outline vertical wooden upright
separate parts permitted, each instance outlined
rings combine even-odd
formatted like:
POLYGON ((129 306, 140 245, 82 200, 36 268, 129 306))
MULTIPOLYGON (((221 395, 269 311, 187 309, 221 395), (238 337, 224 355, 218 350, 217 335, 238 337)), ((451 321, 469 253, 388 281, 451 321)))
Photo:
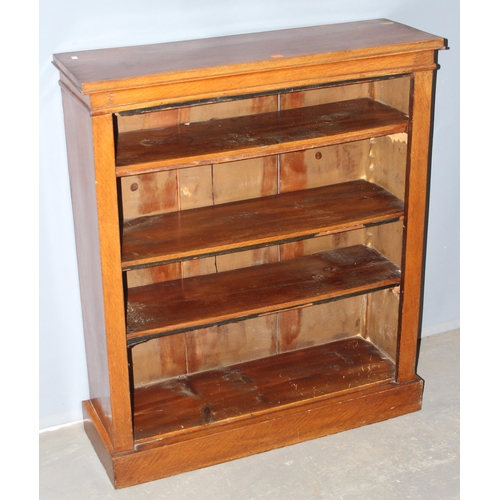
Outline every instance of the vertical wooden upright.
POLYGON ((407 208, 405 245, 406 249, 402 276, 404 292, 401 303, 401 325, 399 343, 399 354, 397 366, 397 380, 403 382, 411 380, 414 376, 416 368, 416 356, 417 340, 420 330, 422 300, 425 245, 428 193, 429 155, 434 72, 428 70, 414 73, 411 115, 411 138, 409 146, 408 175, 406 201, 407 208))
POLYGON ((416 349, 420 328, 434 80, 437 51, 446 47, 445 39, 384 19, 144 46, 55 54, 54 63, 60 72, 80 282, 90 396, 83 404, 85 429, 115 488, 125 487, 403 415, 421 408, 423 383, 416 371, 416 349))

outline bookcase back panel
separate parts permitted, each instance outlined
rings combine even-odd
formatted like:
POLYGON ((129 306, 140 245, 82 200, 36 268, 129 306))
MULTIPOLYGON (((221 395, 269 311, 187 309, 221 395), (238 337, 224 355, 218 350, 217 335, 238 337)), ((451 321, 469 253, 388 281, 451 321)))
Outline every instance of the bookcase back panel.
POLYGON ((131 349, 130 354, 133 381, 133 385, 137 387, 173 377, 187 374, 186 339, 186 334, 182 334, 166 336, 150 340, 135 346, 131 349))
MULTIPOLYGON (((126 272, 125 274, 127 286, 130 288, 149 284, 180 279, 183 274, 183 267, 185 263, 176 262, 167 264, 137 269, 126 272)), ((195 265, 202 268, 202 264, 206 262, 206 258, 197 260, 195 265)), ((209 271, 210 263, 206 263, 206 275, 209 271)))
POLYGON ((124 177, 119 180, 121 184, 122 216, 125 221, 139 217, 220 204, 272 195, 282 192, 289 192, 362 179, 378 184, 400 198, 404 200, 407 148, 407 134, 403 133, 344 144, 279 155, 214 165, 210 165, 124 177))
POLYGON ((374 99, 389 105, 409 115, 410 97, 412 78, 409 74, 401 77, 375 80, 373 86, 373 97, 374 99))
POLYGON ((276 93, 275 95, 243 99, 230 100, 223 102, 218 102, 194 105, 169 107, 157 110, 150 110, 146 109, 132 114, 117 114, 117 127, 120 132, 126 132, 178 126, 184 124, 241 116, 252 114, 274 111, 277 109, 277 104, 278 98, 276 93))
POLYGON ((184 169, 159 172, 123 177, 119 181, 122 205, 123 220, 127 221, 139 217, 190 209, 277 194, 278 190, 278 156, 273 156, 213 165, 206 165, 184 169))
MULTIPOLYGON (((405 133, 391 136, 368 139, 343 144, 260 158, 151 173, 121 178, 124 221, 142 216, 202 207, 364 179, 378 184, 404 200, 407 137, 405 133)), ((284 351, 320 344, 355 334, 366 336, 367 309, 369 302, 364 295, 307 308, 289 311, 227 325, 206 328, 148 341, 133 348, 134 384, 142 385, 174 376, 226 366, 284 351), (328 323, 335 317, 334 328, 328 323)), ((398 222, 272 246, 128 271, 128 286, 135 286, 215 273, 277 261, 358 244, 371 245, 400 266, 401 258, 402 222, 398 222)), ((408 77, 379 82, 368 82, 289 93, 273 96, 180 108, 176 117, 173 109, 123 117, 120 126, 127 130, 212 120, 274 110, 278 106, 284 109, 379 95, 402 108, 408 100, 408 77), (146 119, 143 115, 159 115, 155 118, 146 119)), ((384 350, 394 353, 396 333, 384 333, 384 350)), ((377 321, 372 319, 370 325, 377 331, 377 321)))
POLYGON ((400 133, 387 136, 374 138, 370 140, 369 161, 365 179, 379 185, 387 190, 403 201, 405 198, 405 189, 407 162, 407 156, 408 138, 406 133, 400 133))
POLYGON ((340 183, 364 178, 369 161, 370 144, 368 140, 344 144, 290 153, 281 155, 280 162, 280 192, 288 192, 340 183))
POLYGON ((289 109, 308 106, 312 106, 316 105, 367 97, 372 97, 373 91, 373 85, 371 81, 361 83, 357 82, 348 84, 343 84, 313 89, 285 93, 281 94, 280 99, 281 109, 289 109))
POLYGON ((116 114, 116 124, 119 132, 127 132, 139 130, 144 130, 177 126, 179 123, 179 108, 168 108, 151 112, 146 112, 130 114, 116 114))
POLYGON ((278 94, 274 94, 266 96, 238 99, 221 102, 210 103, 191 106, 181 107, 179 119, 181 123, 192 123, 229 118, 276 111, 278 106, 278 94))
POLYGON ((406 134, 397 135, 302 151, 253 159, 130 176, 119 179, 121 186, 122 213, 125 221, 144 216, 202 207, 271 195, 322 186, 362 179, 368 179, 381 185, 398 196, 404 186, 406 134), (399 174, 390 174, 386 163, 397 159, 399 174), (390 146, 395 143, 399 146, 396 154, 390 146), (385 180, 388 174, 392 176, 391 182, 385 180))
POLYGON ((294 92, 285 92, 280 95, 280 103, 281 109, 287 109, 299 107, 310 106, 366 97, 380 101, 405 113, 409 112, 411 76, 408 75, 370 80, 362 82, 351 82, 314 89, 305 90, 294 92))
POLYGON ((176 171, 165 171, 125 177, 118 180, 119 190, 121 201, 122 218, 125 221, 144 216, 173 212, 179 210, 179 199, 178 176, 176 171))
POLYGON ((400 287, 396 287, 389 289, 376 292, 369 295, 367 303, 367 336, 371 342, 394 362, 396 361, 397 353, 397 345, 400 297, 400 287))
POLYGON ((278 193, 278 181, 279 175, 278 156, 265 156, 267 157, 213 165, 213 201, 214 205, 236 201, 274 195, 278 193))
POLYGON ((197 330, 186 333, 186 343, 187 373, 194 373, 224 366, 228 366, 243 361, 266 357, 277 353, 276 336, 276 315, 270 315, 239 322, 197 330))
MULTIPOLYGON (((375 292, 367 295, 363 295, 224 325, 200 329, 147 341, 132 348, 135 384, 141 385, 179 375, 212 369, 218 366, 227 366, 291 350, 318 345, 354 335, 360 335, 381 343, 383 350, 392 355, 396 348, 399 293, 384 300, 384 314, 397 318, 391 323, 381 318, 377 321, 378 310, 376 305, 390 292, 375 292)), ((183 277, 221 272, 314 254, 319 252, 361 244, 373 247, 398 265, 401 259, 401 241, 403 221, 258 249, 184 262, 181 267, 183 277)), ((128 275, 145 274, 155 267, 129 272, 128 275)), ((170 279, 177 279, 173 273, 170 279)))
POLYGON ((365 244, 376 249, 382 254, 399 267, 401 267, 404 224, 402 220, 391 223, 366 228, 366 235, 365 244))
POLYGON ((264 316, 235 323, 206 328, 150 340, 132 347, 133 380, 135 386, 140 386, 174 377, 232 365, 242 362, 267 357, 271 355, 326 343, 357 335, 367 338, 367 305, 371 294, 352 297, 341 300, 264 316))
POLYGON ((284 352, 323 344, 329 342, 357 335, 365 336, 366 323, 366 295, 361 295, 337 301, 279 313, 278 318, 278 352, 284 352))

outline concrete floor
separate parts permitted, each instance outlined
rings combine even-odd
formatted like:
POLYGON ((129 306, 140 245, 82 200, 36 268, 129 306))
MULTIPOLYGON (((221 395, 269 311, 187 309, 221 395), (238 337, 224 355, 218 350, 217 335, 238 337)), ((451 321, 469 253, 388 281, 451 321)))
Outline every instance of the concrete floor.
POLYGON ((85 434, 81 423, 40 433, 40 500, 140 499, 201 500, 255 500, 260 499, 307 500, 314 499, 365 500, 420 499, 427 500, 460 498, 459 463, 459 358, 460 332, 456 330, 424 338, 421 343, 418 372, 425 381, 423 409, 419 412, 383 422, 200 470, 120 490, 114 490, 85 434))

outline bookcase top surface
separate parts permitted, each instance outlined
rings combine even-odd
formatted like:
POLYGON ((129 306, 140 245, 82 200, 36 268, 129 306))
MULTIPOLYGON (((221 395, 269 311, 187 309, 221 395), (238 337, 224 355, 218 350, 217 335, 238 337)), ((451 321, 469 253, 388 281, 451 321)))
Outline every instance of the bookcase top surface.
POLYGON ((280 30, 175 42, 71 52, 55 54, 52 62, 83 94, 106 90, 121 89, 203 77, 209 74, 231 75, 245 72, 277 69, 310 63, 330 62, 415 51, 444 49, 446 41, 442 38, 386 19, 364 21, 280 30))

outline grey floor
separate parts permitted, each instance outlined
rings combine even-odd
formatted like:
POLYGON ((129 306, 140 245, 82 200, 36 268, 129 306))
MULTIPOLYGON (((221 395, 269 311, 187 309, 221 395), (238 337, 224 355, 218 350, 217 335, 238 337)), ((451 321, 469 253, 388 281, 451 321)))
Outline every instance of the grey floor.
POLYGON ((362 500, 381 499, 459 499, 459 426, 459 367, 460 333, 456 330, 424 338, 421 343, 418 372, 425 381, 423 409, 419 412, 376 424, 200 470, 121 490, 114 490, 87 438, 80 423, 54 430, 40 433, 40 500, 65 499, 75 500, 104 499, 234 500, 269 499, 299 500, 319 499, 362 500))

